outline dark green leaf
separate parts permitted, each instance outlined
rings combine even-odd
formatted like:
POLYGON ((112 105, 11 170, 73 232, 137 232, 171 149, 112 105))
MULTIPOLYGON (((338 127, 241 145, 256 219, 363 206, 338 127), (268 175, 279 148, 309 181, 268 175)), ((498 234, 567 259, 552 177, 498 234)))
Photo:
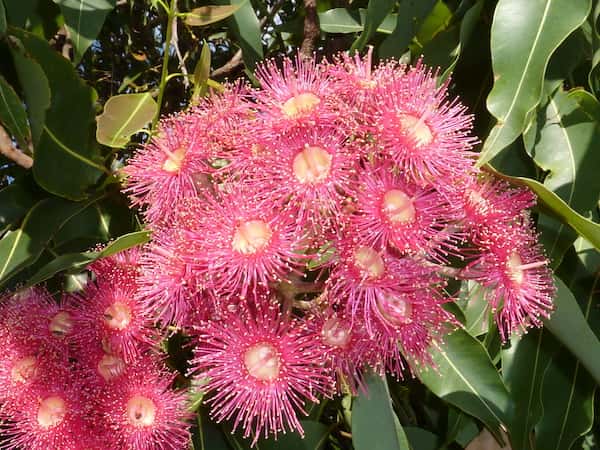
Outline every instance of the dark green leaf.
POLYGON ((555 298, 555 303, 556 309, 553 313, 550 319, 545 321, 545 325, 553 334, 578 360, 589 372, 596 382, 600 385, 600 359, 596 356, 600 354, 600 342, 588 324, 582 311, 570 290, 563 281, 555 277, 555 282, 557 286, 557 294, 555 298))
POLYGON ((491 166, 487 165, 485 169, 506 180, 514 184, 526 186, 533 190, 538 196, 538 200, 544 210, 562 222, 568 224, 576 231, 590 241, 596 248, 600 249, 600 225, 591 221, 574 211, 557 195, 548 189, 542 184, 532 179, 521 177, 511 177, 500 173, 494 170, 491 166))
POLYGON ((352 407, 352 437, 355 450, 409 450, 409 445, 405 434, 397 419, 392 407, 389 389, 386 380, 372 373, 367 376, 366 382, 368 390, 366 394, 362 392, 354 401, 352 407))
POLYGON ((479 430, 473 419, 458 409, 453 407, 449 407, 448 416, 448 430, 445 442, 446 445, 456 442, 463 447, 466 447, 468 443, 472 441, 479 433, 479 430))
POLYGON ((540 396, 543 376, 554 350, 547 339, 542 339, 547 332, 542 329, 531 331, 523 337, 513 337, 510 348, 502 352, 502 360, 503 378, 511 394, 514 404, 513 418, 510 437, 513 450, 524 450, 532 448, 533 429, 538 422, 542 414, 542 407, 540 396))
POLYGON ((51 105, 46 117, 46 122, 38 145, 35 150, 33 171, 36 181, 46 190, 60 196, 75 200, 85 198, 87 189, 96 183, 105 170, 93 137, 95 91, 87 86, 68 61, 50 47, 47 42, 30 33, 15 31, 26 49, 42 66, 49 81, 52 94, 51 105))
POLYGON ((510 409, 511 403, 507 389, 485 350, 479 341, 462 330, 457 330, 447 336, 439 349, 432 351, 432 356, 437 369, 420 368, 418 375, 426 386, 436 395, 482 421, 498 440, 502 440, 499 430, 508 428, 509 421, 506 414, 510 409))
POLYGON ((0 286, 5 285, 8 279, 26 266, 35 262, 39 257, 48 244, 54 233, 62 224, 88 204, 70 202, 57 198, 50 198, 41 201, 31 208, 25 217, 19 229, 7 232, 0 241, 0 286))
POLYGON ((2 0, 0 0, 0 36, 1 36, 6 33, 7 27, 6 13, 5 10, 4 5, 2 0))
POLYGON ((460 299, 458 303, 465 317, 465 330, 473 336, 479 336, 486 333, 489 328, 490 311, 489 304, 485 298, 486 290, 478 283, 471 281, 463 281, 461 288, 461 292, 460 299))
POLYGON ((157 108, 157 104, 149 93, 143 93, 139 94, 123 94, 110 97, 104 106, 104 112, 96 118, 97 122, 96 138, 99 143, 110 147, 123 148, 129 141, 131 136, 147 125, 152 119, 156 113, 157 108))
POLYGON ((262 440, 258 443, 260 450, 283 450, 287 449, 302 450, 321 450, 324 446, 328 438, 329 432, 329 428, 324 424, 314 421, 303 420, 301 423, 305 433, 304 439, 298 433, 288 432, 286 434, 278 435, 277 439, 262 440))
POLYGON ((591 8, 591 0, 546 0, 538 2, 515 0, 499 0, 493 19, 491 42, 492 62, 495 79, 494 86, 487 99, 487 108, 498 120, 485 142, 479 161, 480 166, 489 161, 519 136, 526 127, 528 116, 541 100, 543 77, 551 55, 564 39, 584 22, 591 8))
POLYGON ((356 50, 361 51, 369 41, 385 18, 388 13, 390 13, 395 4, 395 0, 369 0, 364 25, 364 29, 356 41, 352 45, 350 49, 351 53, 356 50))
POLYGON ((231 31, 235 35, 242 50, 243 59, 247 69, 253 71, 257 62, 263 59, 263 53, 260 24, 253 7, 249 0, 232 0, 232 4, 240 7, 228 20, 228 24, 231 31))
POLYGON ((14 183, 0 190, 0 235, 10 226, 16 223, 22 218, 35 202, 34 198, 30 191, 19 183, 14 183))
POLYGON ((149 238, 149 233, 145 231, 141 231, 128 234, 120 237, 108 245, 101 251, 92 251, 60 255, 43 267, 28 280, 26 287, 29 287, 47 280, 56 274, 63 271, 76 269, 81 270, 94 261, 101 258, 110 256, 126 249, 148 242, 149 238))
POLYGON ((69 32, 70 38, 73 45, 74 53, 73 63, 77 64, 91 44, 95 40, 103 25, 107 15, 115 6, 115 0, 53 0, 59 6, 64 17, 66 27, 69 32))
POLYGON ((440 438, 433 433, 427 430, 420 428, 410 426, 412 427, 403 427, 409 442, 412 449, 425 450, 439 450, 440 446, 440 438))
POLYGON ((50 89, 48 80, 41 66, 32 58, 27 55, 23 49, 15 47, 11 49, 16 71, 22 88, 25 101, 31 129, 31 135, 34 148, 37 148, 38 143, 44 128, 46 111, 50 107, 51 97, 50 89))
POLYGON ((384 40, 379 47, 379 56, 382 58, 394 57, 399 58, 402 54, 406 52, 408 46, 417 32, 424 18, 430 13, 437 0, 403 0, 399 6, 396 23, 393 29, 393 33, 384 40))
POLYGON ((591 18, 592 32, 592 44, 593 48, 592 65, 591 69, 589 73, 588 80, 590 87, 596 96, 600 95, 600 69, 599 65, 600 61, 600 21, 599 23, 600 15, 600 2, 596 2, 591 18))
POLYGON ((27 115, 20 99, 14 90, 2 76, 0 76, 0 122, 8 132, 12 136, 16 139, 22 151, 26 151, 28 147, 27 141, 29 140, 30 134, 29 126, 27 120, 27 115))
POLYGON ((188 13, 184 13, 183 16, 186 24, 193 26, 203 26, 223 20, 231 16, 239 9, 241 5, 209 5, 193 9, 188 13))
POLYGON ((193 440, 193 450, 230 450, 230 446, 227 444, 227 440, 222 431, 210 418, 208 413, 205 408, 200 408, 196 414, 197 422, 197 433, 194 433, 193 440))
MULTIPOLYGON (((357 11, 343 8, 335 8, 319 13, 319 24, 322 31, 329 33, 353 33, 362 31, 364 27, 366 15, 366 10, 361 8, 357 11)), ((394 29, 396 18, 396 14, 389 14, 377 28, 377 32, 388 34, 392 33, 394 29)))

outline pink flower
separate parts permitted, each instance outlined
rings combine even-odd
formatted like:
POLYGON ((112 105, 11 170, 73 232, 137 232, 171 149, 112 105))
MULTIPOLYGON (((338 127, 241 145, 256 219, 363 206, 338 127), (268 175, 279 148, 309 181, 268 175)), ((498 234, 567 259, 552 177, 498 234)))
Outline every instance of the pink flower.
POLYGON ((548 318, 553 308, 553 300, 555 289, 551 271, 548 266, 549 261, 544 257, 542 248, 537 241, 537 237, 530 228, 529 222, 526 218, 511 224, 505 224, 501 226, 493 226, 479 236, 477 243, 482 254, 463 270, 464 277, 476 280, 489 290, 487 299, 496 315, 496 321, 503 341, 507 340, 511 333, 524 333, 529 326, 542 326, 541 318, 548 318))
POLYGON ((187 237, 194 254, 188 260, 194 266, 193 270, 204 275, 207 280, 207 286, 218 294, 223 293, 245 296, 268 288, 269 284, 282 280, 288 273, 302 267, 305 256, 301 255, 305 249, 305 240, 303 234, 296 226, 295 219, 288 214, 276 210, 275 205, 261 201, 261 195, 250 189, 239 185, 231 188, 231 192, 206 193, 203 209, 198 212, 200 219, 198 226, 188 231, 187 237))
POLYGON ((135 450, 183 450, 188 448, 190 438, 187 405, 187 398, 183 392, 174 391, 170 389, 174 377, 160 367, 152 360, 142 359, 133 367, 128 368, 126 373, 105 386, 96 400, 98 411, 106 423, 106 432, 116 444, 108 448, 135 450))
MULTIPOLYGON (((110 256, 99 259, 90 264, 89 269, 93 271, 97 278, 115 280, 115 282, 119 282, 125 278, 129 282, 133 282, 139 276, 140 270, 140 260, 142 252, 140 247, 133 247, 110 256)), ((97 246, 96 251, 102 251, 107 245, 97 246)))
POLYGON ((130 196, 133 204, 144 208, 146 220, 154 224, 165 224, 178 211, 177 206, 182 199, 196 195, 195 179, 213 171, 208 164, 209 152, 206 141, 206 124, 198 114, 182 113, 163 120, 156 135, 128 161, 128 165, 123 169, 128 178, 126 191, 130 196))
POLYGON ((324 349, 315 333, 309 333, 296 321, 284 319, 278 311, 278 306, 261 307, 256 313, 232 314, 218 322, 211 321, 198 326, 197 345, 193 362, 194 372, 198 380, 208 380, 202 389, 209 393, 207 402, 211 407, 211 414, 217 422, 232 418, 234 431, 239 427, 243 428, 245 437, 252 436, 254 445, 260 436, 295 430, 302 434, 303 430, 295 412, 307 415, 304 406, 306 400, 318 402, 317 394, 329 394, 332 382, 324 367, 324 349))
POLYGON ((458 253, 456 245, 460 239, 455 223, 459 217, 457 205, 452 205, 440 194, 431 188, 422 188, 398 174, 392 165, 385 163, 379 163, 373 167, 368 165, 361 171, 356 192, 356 212, 350 216, 351 227, 359 235, 361 240, 367 245, 379 248, 391 245, 403 253, 412 254, 438 261, 443 261, 449 252, 458 253))
POLYGON ((74 295, 73 306, 71 310, 73 323, 73 339, 78 352, 86 352, 88 348, 94 348, 100 343, 105 351, 122 356, 127 361, 132 361, 144 350, 153 344, 153 331, 144 306, 137 297, 137 284, 124 279, 117 283, 113 280, 98 279, 95 283, 89 283, 83 292, 74 295))
POLYGON ((453 185, 448 180, 459 179, 466 176, 472 171, 474 156, 471 150, 476 141, 470 134, 472 123, 472 117, 465 114, 465 108, 456 101, 447 101, 447 84, 436 87, 436 77, 419 62, 416 66, 409 68, 405 75, 377 89, 375 98, 376 106, 373 133, 385 152, 408 177, 419 185, 453 185))

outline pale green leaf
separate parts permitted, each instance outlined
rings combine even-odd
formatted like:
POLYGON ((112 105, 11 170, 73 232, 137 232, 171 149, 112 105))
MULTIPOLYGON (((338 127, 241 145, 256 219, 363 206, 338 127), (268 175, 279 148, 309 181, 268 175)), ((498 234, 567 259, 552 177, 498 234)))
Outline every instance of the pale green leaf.
MULTIPOLYGON (((357 11, 343 8, 334 8, 318 14, 320 27, 322 31, 329 33, 343 33, 341 34, 360 32, 364 29, 366 14, 366 10, 361 8, 357 11)), ((377 32, 388 34, 392 33, 394 29, 397 15, 391 14, 386 16, 377 28, 377 32)))
POLYGON ((361 51, 369 41, 385 18, 390 13, 396 2, 393 0, 369 0, 364 23, 364 29, 360 35, 351 46, 350 51, 352 52, 356 50, 361 51))
POLYGON ((183 13, 185 23, 192 26, 205 26, 225 19, 231 16, 241 8, 242 4, 234 4, 230 5, 210 5, 192 9, 189 13, 183 13))

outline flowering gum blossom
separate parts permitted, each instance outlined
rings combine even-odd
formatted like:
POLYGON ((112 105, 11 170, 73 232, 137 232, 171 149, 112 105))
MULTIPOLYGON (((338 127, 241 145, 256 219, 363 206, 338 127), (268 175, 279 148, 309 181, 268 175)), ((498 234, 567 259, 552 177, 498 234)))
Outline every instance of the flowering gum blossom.
POLYGON ((49 330, 54 336, 61 337, 69 334, 72 328, 73 324, 69 313, 63 311, 56 314, 51 320, 49 326, 49 330))
POLYGON ((383 197, 382 206, 382 211, 387 219, 394 223, 402 223, 411 222, 415 216, 415 210, 412 199, 404 192, 396 189, 388 190, 383 197))
POLYGON ((254 254, 262 250, 267 246, 272 235, 271 229, 267 223, 261 220, 250 220, 240 224, 236 230, 231 244, 233 249, 234 250, 245 255, 254 254))
POLYGON ((325 322, 323 326, 322 331, 323 340, 329 345, 333 347, 338 347, 343 348, 347 346, 350 340, 351 335, 350 331, 341 321, 334 317, 332 317, 325 322))
POLYGON ((417 148, 423 146, 430 144, 433 140, 433 135, 429 127, 423 119, 409 114, 403 114, 399 116, 400 124, 405 133, 413 137, 417 148))
POLYGON ((118 301, 116 301, 104 311, 104 318, 106 325, 110 328, 114 330, 124 330, 129 324, 131 322, 132 316, 131 310, 128 305, 118 301))
POLYGON ((299 115, 308 113, 314 109, 320 102, 319 97, 309 92, 299 94, 287 100, 281 107, 283 114, 291 118, 297 117, 299 115))
POLYGON ((17 361, 13 366, 11 372, 11 377, 13 381, 21 383, 25 383, 30 380, 35 376, 37 365, 37 361, 35 356, 28 356, 17 361))
POLYGON ((293 161, 293 172, 299 182, 305 184, 315 184, 324 181, 328 176, 330 172, 332 160, 332 155, 322 148, 314 146, 307 146, 296 155, 293 161))
POLYGON ((269 382, 276 380, 279 375, 281 367, 281 362, 276 348, 268 343, 258 343, 248 348, 244 354, 244 364, 250 376, 256 378, 257 380, 269 382))
POLYGON ((102 377, 105 381, 109 381, 119 376, 123 373, 125 368, 125 364, 123 360, 115 355, 105 354, 98 363, 97 368, 98 372, 102 377))
POLYGON ((183 148, 179 148, 173 152, 169 152, 166 159, 163 164, 162 167, 163 170, 170 173, 175 173, 179 171, 186 153, 186 150, 183 148))
POLYGON ((507 269, 507 273, 510 279, 516 284, 520 286, 524 279, 524 273, 522 267, 522 261, 519 255, 514 251, 509 257, 506 265, 507 269))
POLYGON ((152 400, 142 395, 135 395, 128 400, 126 408, 128 420, 132 426, 140 428, 148 427, 154 425, 156 414, 156 406, 152 400))
POLYGON ((377 308, 384 319, 393 325, 405 325, 412 322, 412 307, 411 303, 399 296, 395 296, 387 294, 382 294, 377 301, 377 308))
POLYGON ((67 411, 66 405, 63 399, 58 396, 50 396, 41 401, 38 410, 37 417, 37 421, 40 427, 44 429, 49 429, 58 426, 63 421, 67 411))
POLYGON ((373 279, 378 278, 383 275, 385 271, 385 267, 383 259, 376 251, 371 248, 363 246, 359 246, 354 253, 354 264, 361 272, 364 277, 373 279))

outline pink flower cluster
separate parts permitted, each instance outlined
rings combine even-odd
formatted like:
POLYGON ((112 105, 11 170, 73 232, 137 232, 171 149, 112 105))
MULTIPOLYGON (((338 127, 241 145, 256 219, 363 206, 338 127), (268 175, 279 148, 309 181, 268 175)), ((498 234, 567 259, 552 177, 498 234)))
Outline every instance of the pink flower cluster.
POLYGON ((168 389, 172 378, 157 361, 155 344, 174 327, 191 336, 195 347, 189 375, 201 389, 215 421, 230 421, 254 440, 288 431, 303 432, 298 416, 306 413, 308 403, 343 392, 357 393, 368 369, 400 377, 417 367, 431 364, 430 350, 460 324, 443 306, 454 299, 448 281, 469 279, 484 287, 502 339, 538 325, 551 313, 554 285, 527 211, 536 201, 530 192, 492 178, 476 168, 470 117, 460 103, 447 97, 447 83, 437 87, 435 74, 419 63, 414 68, 391 61, 372 67, 370 54, 364 58, 342 55, 332 63, 298 59, 264 63, 258 70, 259 91, 242 84, 229 85, 188 110, 163 120, 154 138, 128 161, 126 192, 143 213, 154 238, 146 247, 95 263, 96 280, 81 294, 69 297, 59 307, 40 289, 9 300, 3 314, 4 363, 0 377, 12 447, 91 448, 97 448, 186 449, 185 405, 181 394, 168 389), (72 445, 72 436, 90 438, 91 443, 72 445))
POLYGON ((161 361, 164 357, 153 347, 156 341, 151 321, 135 296, 139 267, 135 262, 140 252, 133 250, 92 265, 96 278, 81 294, 67 295, 58 303, 44 288, 34 288, 3 298, 0 313, 0 418, 2 422, 3 448, 37 450, 119 450, 184 449, 189 443, 187 399, 184 394, 170 389, 174 378, 161 361))

